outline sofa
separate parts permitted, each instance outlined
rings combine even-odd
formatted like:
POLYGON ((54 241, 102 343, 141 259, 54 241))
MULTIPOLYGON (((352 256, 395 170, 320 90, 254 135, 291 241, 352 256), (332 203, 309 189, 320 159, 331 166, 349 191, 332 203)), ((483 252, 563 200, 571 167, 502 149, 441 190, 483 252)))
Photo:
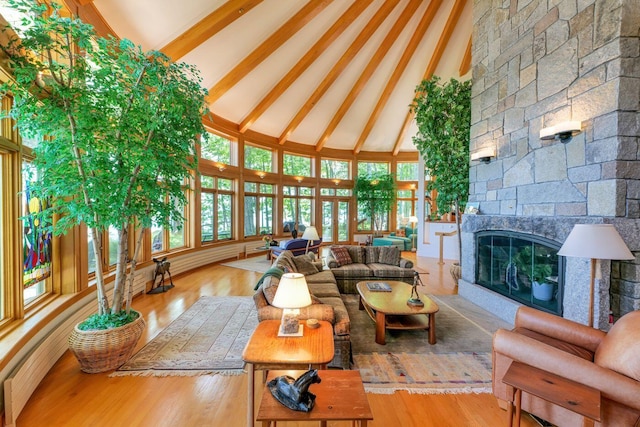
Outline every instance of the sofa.
POLYGON ((271 255, 272 259, 276 258, 280 255, 285 251, 291 251, 293 255, 301 255, 307 253, 307 244, 309 244, 308 252, 312 252, 318 254, 322 239, 314 241, 309 241, 305 239, 298 238, 296 239, 282 240, 278 246, 271 247, 271 255))
POLYGON ((334 245, 329 248, 329 252, 326 259, 326 264, 335 278, 339 292, 347 294, 357 294, 356 285, 359 281, 373 280, 390 280, 401 281, 412 284, 414 280, 415 273, 412 261, 402 258, 399 248, 395 246, 376 246, 334 245))
POLYGON ((313 253, 305 254, 296 256, 292 251, 284 250, 274 261, 270 270, 263 275, 253 297, 257 310, 259 321, 268 320, 280 320, 282 316, 282 310, 271 305, 281 276, 285 272, 296 272, 304 274, 311 293, 313 304, 300 310, 300 319, 305 320, 311 318, 330 322, 333 326, 334 338, 334 360, 328 365, 331 367, 349 369, 351 359, 350 320, 345 305, 341 298, 333 273, 329 270, 323 270, 322 264, 313 253))
MULTIPOLYGON (((504 407, 510 396, 510 388, 501 381, 513 360, 517 361, 572 380, 580 384, 594 388, 601 392, 601 422, 595 424, 609 427, 640 426, 640 311, 630 312, 618 320, 608 333, 547 313, 527 307, 522 307, 517 310, 514 330, 497 330, 493 340, 493 392, 504 407)), ((583 417, 524 392, 521 399, 522 409, 558 426, 583 426, 583 417)))

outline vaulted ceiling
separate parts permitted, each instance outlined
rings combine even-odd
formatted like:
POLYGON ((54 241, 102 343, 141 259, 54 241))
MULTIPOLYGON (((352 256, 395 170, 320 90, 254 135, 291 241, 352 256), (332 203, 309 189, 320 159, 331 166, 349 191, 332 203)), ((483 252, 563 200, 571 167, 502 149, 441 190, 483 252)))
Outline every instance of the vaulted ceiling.
POLYGON ((461 0, 151 0, 68 0, 86 20, 103 20, 113 34, 131 40, 147 49, 161 50, 176 61, 183 61, 196 65, 201 72, 202 84, 209 89, 209 107, 214 115, 236 124, 239 132, 254 131, 276 138, 281 145, 293 142, 314 146, 317 152, 327 148, 349 150, 356 154, 362 151, 398 153, 415 150, 412 140, 416 127, 409 109, 416 87, 423 78, 435 74, 445 78, 470 78, 472 14, 472 1, 461 0))

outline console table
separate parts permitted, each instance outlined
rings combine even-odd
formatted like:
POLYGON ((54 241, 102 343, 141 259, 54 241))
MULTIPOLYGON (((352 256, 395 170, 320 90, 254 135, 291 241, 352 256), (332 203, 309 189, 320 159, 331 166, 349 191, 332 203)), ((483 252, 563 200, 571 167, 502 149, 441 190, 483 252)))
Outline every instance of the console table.
POLYGON ((520 427, 521 405, 521 395, 523 391, 576 413, 585 417, 584 426, 594 426, 593 421, 601 421, 601 398, 600 391, 526 364, 514 361, 505 374, 502 381, 514 389, 514 394, 508 408, 509 426, 514 426, 513 413, 513 408, 515 400, 515 425, 520 427))
POLYGON ((266 320, 259 323, 244 349, 242 356, 243 360, 247 363, 248 379, 247 425, 253 427, 254 417, 255 370, 290 369, 308 369, 312 368, 325 369, 327 364, 333 360, 334 354, 333 327, 328 321, 319 321, 320 326, 315 329, 308 328, 303 322, 304 333, 302 337, 278 337, 278 331, 280 324, 280 320, 266 320))
MULTIPOLYGON (((308 390, 316 396, 314 408, 309 412, 294 411, 280 404, 271 394, 268 388, 264 386, 262 399, 257 416, 257 421, 262 421, 262 427, 270 427, 278 421, 319 421, 321 427, 326 427, 328 421, 348 421, 357 422, 362 427, 366 427, 369 420, 373 420, 373 415, 370 408, 359 371, 343 370, 322 370, 317 372, 321 380, 319 384, 312 384, 308 390)), ((297 378, 305 371, 270 371, 267 381, 282 375, 287 375, 297 378)))

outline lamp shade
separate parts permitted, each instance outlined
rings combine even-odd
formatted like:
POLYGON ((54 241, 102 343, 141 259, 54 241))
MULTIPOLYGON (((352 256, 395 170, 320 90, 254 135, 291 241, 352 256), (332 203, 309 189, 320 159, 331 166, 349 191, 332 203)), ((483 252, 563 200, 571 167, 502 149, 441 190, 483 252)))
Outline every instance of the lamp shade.
POLYGON ((306 227, 304 232, 302 236, 302 239, 315 241, 320 239, 317 230, 315 226, 309 226, 307 227, 306 227))
POLYGON ((409 221, 409 222, 414 224, 419 222, 419 221, 417 217, 418 216, 410 216, 409 221))
POLYGON ((557 255, 595 259, 624 260, 635 258, 626 245, 613 225, 609 224, 576 224, 559 251, 557 255))
POLYGON ((284 273, 281 278, 275 295, 272 304, 273 306, 284 309, 296 309, 308 306, 312 303, 308 287, 303 274, 297 273, 284 273))

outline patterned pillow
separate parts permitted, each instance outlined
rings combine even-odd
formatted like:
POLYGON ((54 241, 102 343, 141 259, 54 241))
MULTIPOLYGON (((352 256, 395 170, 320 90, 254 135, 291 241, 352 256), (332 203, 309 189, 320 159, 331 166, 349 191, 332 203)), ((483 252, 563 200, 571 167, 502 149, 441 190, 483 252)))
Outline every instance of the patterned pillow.
POLYGON ((366 246, 362 248, 365 256, 364 262, 365 264, 369 264, 378 262, 379 256, 379 250, 380 248, 376 246, 366 246))
POLYGON ((406 236, 405 229, 397 229, 395 235, 398 237, 404 237, 406 236))
POLYGON ((335 259, 339 267, 345 265, 352 264, 353 262, 350 256, 347 248, 343 246, 333 246, 331 249, 331 254, 335 259))
POLYGON ((364 254, 361 247, 359 246, 346 246, 347 249, 349 253, 352 263, 357 263, 361 264, 364 263, 364 254))
POLYGON ((378 262, 382 264, 393 265, 398 266, 400 262, 400 252, 398 247, 394 246, 381 246, 380 249, 379 259, 378 262))
POLYGON ((314 263, 308 255, 301 255, 293 257, 293 261, 296 267, 298 273, 300 273, 306 276, 320 272, 314 263))

